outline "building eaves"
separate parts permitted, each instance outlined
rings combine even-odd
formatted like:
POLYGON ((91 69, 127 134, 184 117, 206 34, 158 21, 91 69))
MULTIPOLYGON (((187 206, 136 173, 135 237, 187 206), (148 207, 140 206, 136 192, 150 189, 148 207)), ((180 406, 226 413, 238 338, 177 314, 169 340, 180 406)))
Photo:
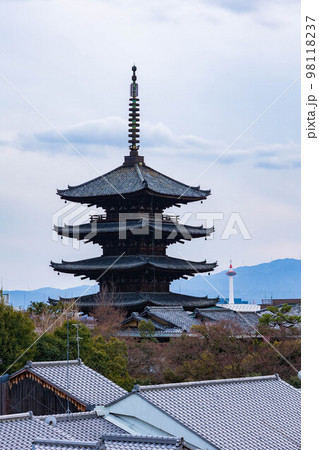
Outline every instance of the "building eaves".
POLYGON ((136 168, 135 166, 120 166, 109 172, 101 176, 77 186, 70 186, 66 189, 56 191, 64 199, 76 201, 80 199, 91 201, 98 198, 122 195, 134 193, 138 193, 144 190, 153 193, 157 195, 180 199, 181 202, 185 201, 192 201, 204 199, 210 194, 210 190, 200 190, 200 187, 192 187, 171 178, 145 165, 136 168))
POLYGON ((123 255, 122 257, 114 256, 104 256, 77 261, 63 261, 60 263, 56 263, 51 261, 50 265, 57 271, 74 273, 77 272, 84 274, 88 272, 98 272, 108 268, 113 271, 139 268, 148 266, 163 270, 169 270, 182 271, 186 273, 213 271, 217 265, 217 262, 207 263, 206 260, 202 261, 191 261, 165 256, 123 255))

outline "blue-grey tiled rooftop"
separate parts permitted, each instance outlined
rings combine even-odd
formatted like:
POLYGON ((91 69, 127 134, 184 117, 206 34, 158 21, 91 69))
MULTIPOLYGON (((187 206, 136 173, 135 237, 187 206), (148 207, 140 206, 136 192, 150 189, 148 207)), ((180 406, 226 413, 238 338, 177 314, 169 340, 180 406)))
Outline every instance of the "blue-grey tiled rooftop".
POLYGON ((91 240, 97 235, 119 234, 121 232, 138 229, 155 230, 162 235, 175 235, 182 235, 185 239, 189 239, 192 237, 201 237, 206 236, 213 232, 215 228, 204 228, 201 226, 196 227, 167 221, 158 223, 144 218, 144 219, 119 222, 97 222, 93 221, 89 223, 73 226, 66 225, 62 227, 54 226, 54 230, 59 234, 70 237, 74 237, 78 239, 82 239, 88 236, 91 240))
POLYGON ((190 332, 192 325, 200 325, 201 321, 195 317, 192 316, 186 312, 182 306, 169 306, 165 307, 146 307, 145 311, 142 314, 143 317, 144 313, 165 320, 169 322, 177 327, 182 328, 180 329, 190 332))
POLYGON ((147 166, 125 166, 123 165, 99 177, 77 186, 70 186, 65 190, 58 190, 58 194, 64 198, 74 199, 79 198, 90 198, 132 193, 148 189, 159 194, 176 197, 200 199, 206 198, 210 191, 204 191, 195 187, 191 187, 172 179, 161 173, 147 166))
MULTIPOLYGON (((154 306, 178 306, 182 305, 186 308, 207 307, 215 305, 219 299, 217 298, 200 297, 196 297, 180 294, 170 292, 156 293, 147 292, 143 293, 133 292, 123 292, 119 293, 116 293, 114 300, 118 306, 129 307, 153 305, 154 306)), ((98 294, 92 294, 79 297, 78 303, 83 307, 85 306, 90 307, 101 302, 101 296, 98 294)), ((50 298, 50 302, 56 302, 58 301, 50 298)))
POLYGON ((195 312, 196 315, 204 320, 216 322, 223 320, 229 321, 230 320, 236 322, 244 330, 248 332, 255 333, 259 323, 259 317, 257 313, 253 312, 239 312, 220 307, 215 307, 211 309, 196 309, 195 312))
MULTIPOLYGON (((109 421, 101 417, 97 416, 97 412, 93 411, 91 412, 83 412, 67 414, 54 414, 55 419, 57 420, 55 428, 66 434, 64 435, 72 436, 80 441, 96 441, 101 438, 101 436, 106 434, 127 435, 128 433, 109 421)), ((46 420, 49 416, 36 416, 42 420, 46 420)))
POLYGON ((212 381, 141 387, 139 394, 181 422, 220 449, 235 450, 243 449, 256 450, 268 450, 272 449, 289 450, 300 448, 300 391, 275 376, 212 381))
MULTIPOLYGON (((126 394, 126 391, 116 384, 102 375, 77 360, 69 362, 69 391, 70 395, 87 405, 104 405, 117 399, 126 394)), ((68 384, 67 377, 67 361, 59 362, 30 362, 27 366, 29 371, 44 379, 59 388, 67 391, 68 384)))
POLYGON ((148 265, 155 268, 167 270, 175 270, 191 272, 203 272, 212 271, 217 266, 217 262, 211 263, 206 263, 206 261, 197 262, 165 256, 128 255, 124 255, 122 256, 105 256, 72 262, 62 261, 62 263, 57 263, 51 262, 51 266, 56 270, 66 271, 70 270, 72 273, 74 270, 81 271, 98 271, 110 268, 112 271, 117 270, 123 270, 144 267, 148 265))
POLYGON ((35 440, 35 446, 34 450, 81 450, 93 448, 99 450, 122 450, 126 449, 137 450, 175 449, 183 449, 183 441, 179 438, 154 437, 150 436, 129 436, 125 437, 113 435, 115 436, 106 436, 105 439, 95 442, 85 442, 57 441, 35 440))
POLYGON ((32 450, 32 442, 35 438, 50 439, 65 439, 71 437, 56 428, 54 428, 43 421, 32 415, 32 413, 25 413, 21 414, 16 414, 8 416, 0 416, 0 450, 32 450))

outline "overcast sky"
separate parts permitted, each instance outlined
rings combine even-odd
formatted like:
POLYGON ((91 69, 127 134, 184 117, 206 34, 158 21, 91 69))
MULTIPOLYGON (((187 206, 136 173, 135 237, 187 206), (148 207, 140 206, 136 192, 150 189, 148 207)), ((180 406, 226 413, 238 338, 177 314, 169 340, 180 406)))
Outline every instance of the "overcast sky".
POLYGON ((204 203, 171 210, 186 218, 185 214, 192 213, 189 223, 200 224, 203 220, 196 219, 196 213, 224 213, 224 219, 215 221, 216 234, 213 240, 198 240, 169 247, 169 255, 197 260, 218 261, 218 270, 226 269, 231 257, 235 266, 250 265, 285 257, 300 258, 300 81, 300 4, 293 0, 190 0, 142 0, 138 2, 126 0, 0 1, 1 13, 0 105, 1 255, 0 275, 5 289, 33 289, 46 286, 67 288, 82 283, 71 275, 57 275, 49 266, 50 260, 77 260, 100 255, 100 248, 91 244, 81 245, 79 250, 52 239, 52 223, 61 207, 66 218, 70 207, 56 196, 56 190, 87 181, 120 165, 127 151, 127 123, 129 88, 132 63, 136 63, 141 104, 141 151, 148 165, 182 182, 212 190, 212 195, 204 203), (230 214, 238 212, 252 239, 244 239, 241 233, 222 239, 230 214), (63 140, 56 130, 63 134, 75 148, 63 140), (214 164, 212 164, 235 141, 234 145, 214 164))

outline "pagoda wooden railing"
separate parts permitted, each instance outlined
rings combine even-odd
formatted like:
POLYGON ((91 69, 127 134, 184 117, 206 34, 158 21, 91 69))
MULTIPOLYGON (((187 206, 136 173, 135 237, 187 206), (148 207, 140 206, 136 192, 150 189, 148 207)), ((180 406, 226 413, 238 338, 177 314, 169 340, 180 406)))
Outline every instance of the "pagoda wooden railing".
MULTIPOLYGON (((94 222, 115 221, 119 220, 120 216, 117 214, 102 214, 100 215, 91 215, 90 218, 90 222, 94 222)), ((162 220, 165 222, 169 222, 178 223, 179 221, 179 215, 175 215, 171 214, 170 215, 164 214, 166 215, 162 215, 162 220)), ((135 220, 139 218, 141 219, 145 218, 146 219, 152 219, 152 215, 148 213, 137 213, 135 217, 134 218, 135 220)))

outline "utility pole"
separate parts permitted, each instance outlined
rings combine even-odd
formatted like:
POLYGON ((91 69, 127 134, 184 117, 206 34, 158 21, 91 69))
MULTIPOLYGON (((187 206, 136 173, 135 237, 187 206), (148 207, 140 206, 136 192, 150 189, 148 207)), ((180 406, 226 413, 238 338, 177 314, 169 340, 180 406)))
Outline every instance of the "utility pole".
POLYGON ((69 414, 70 414, 69 395, 69 313, 67 313, 67 409, 66 413, 69 414))

